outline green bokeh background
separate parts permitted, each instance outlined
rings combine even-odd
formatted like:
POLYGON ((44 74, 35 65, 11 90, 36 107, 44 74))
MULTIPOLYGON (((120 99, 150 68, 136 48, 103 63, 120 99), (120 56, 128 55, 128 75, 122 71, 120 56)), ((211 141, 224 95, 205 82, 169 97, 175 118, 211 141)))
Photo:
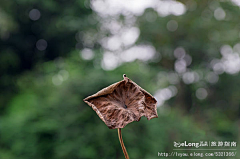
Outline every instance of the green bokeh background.
MULTIPOLYGON (((177 16, 173 14, 161 17, 154 8, 146 8, 142 14, 136 15, 131 13, 114 15, 102 16, 92 8, 93 1, 71 0, 65 1, 39 0, 19 0, 13 1, 1 0, 0 5, 0 159, 99 159, 124 158, 117 135, 117 130, 110 130, 90 107, 83 102, 84 98, 115 82, 122 80, 122 75, 125 74, 143 88, 155 96, 159 90, 173 86, 177 89, 177 94, 166 100, 157 109, 159 117, 149 121, 144 117, 138 122, 134 122, 128 125, 122 130, 124 143, 131 159, 145 159, 166 158, 158 156, 158 152, 173 152, 173 142, 228 141, 239 142, 240 96, 240 79, 239 70, 233 73, 226 71, 220 74, 214 72, 212 65, 214 59, 224 60, 224 56, 221 50, 225 44, 230 50, 229 54, 235 55, 235 60, 239 58, 240 50, 237 46, 240 41, 240 10, 238 6, 230 1, 204 0, 185 0, 179 1, 187 7, 184 14, 177 16), (110 70, 103 67, 104 55, 107 50, 99 40, 115 35, 110 31, 102 29, 103 25, 114 27, 110 25, 111 20, 121 23, 123 27, 129 28, 131 25, 139 29, 138 39, 130 46, 122 49, 127 49, 135 45, 152 45, 156 51, 153 59, 147 60, 138 59, 128 62, 123 62, 110 70), (176 72, 175 65, 177 60, 174 56, 174 50, 178 47, 183 47, 192 60, 186 71, 198 73, 199 80, 189 83, 183 80, 183 73, 176 72), (28 17, 33 8, 40 11, 40 19, 34 20, 28 17), (200 87, 207 91, 207 98, 199 99, 195 94, 200 87), (35 46, 39 39, 44 39, 47 43, 47 48, 40 50, 35 46), (94 56, 90 59, 84 58, 83 49, 90 48, 94 56), (177 22, 177 29, 171 32, 168 28, 169 21, 177 22), (209 72, 215 75, 217 81, 212 81, 208 79, 209 72), (218 17, 217 8, 224 10, 218 14, 225 14, 222 19, 218 17), (129 17, 133 19, 131 24, 128 23, 129 17), (177 82, 171 82, 175 77, 177 82)), ((209 159, 234 158, 236 157, 209 157, 209 159)), ((121 51, 114 51, 109 54, 121 55, 121 51)), ((234 152, 240 153, 239 147, 226 147, 238 149, 234 152)), ((240 66, 235 61, 236 68, 240 66)))

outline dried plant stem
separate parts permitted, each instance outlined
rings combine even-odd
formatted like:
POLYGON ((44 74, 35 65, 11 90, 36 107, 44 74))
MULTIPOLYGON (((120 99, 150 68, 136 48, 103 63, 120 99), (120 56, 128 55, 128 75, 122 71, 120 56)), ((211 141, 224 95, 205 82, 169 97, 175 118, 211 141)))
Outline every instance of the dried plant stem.
POLYGON ((121 128, 118 128, 118 135, 121 146, 125 157, 125 159, 129 159, 129 157, 126 149, 124 145, 123 138, 122 140, 121 128))

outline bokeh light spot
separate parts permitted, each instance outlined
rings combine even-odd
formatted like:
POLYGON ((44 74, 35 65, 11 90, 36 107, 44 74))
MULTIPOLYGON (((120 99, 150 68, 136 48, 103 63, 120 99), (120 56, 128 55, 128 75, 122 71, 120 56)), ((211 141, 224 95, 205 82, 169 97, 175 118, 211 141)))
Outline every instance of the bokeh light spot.
POLYGON ((42 39, 41 39, 37 41, 36 46, 38 50, 43 51, 47 48, 47 44, 48 45, 46 40, 42 39))
POLYGON ((60 70, 59 73, 59 74, 62 78, 63 81, 67 80, 69 76, 69 75, 68 71, 64 70, 60 70))
POLYGON ((180 59, 184 57, 186 53, 185 49, 183 47, 179 47, 175 49, 174 52, 174 56, 178 59, 180 59))
POLYGON ((218 75, 213 72, 209 72, 206 76, 206 79, 208 82, 213 84, 218 82, 219 78, 218 75))
POLYGON ((111 70, 115 69, 118 65, 119 63, 119 59, 114 53, 110 52, 106 52, 103 54, 102 67, 104 70, 111 70))
POLYGON ((186 84, 190 84, 194 82, 194 73, 192 72, 187 72, 185 73, 184 73, 182 78, 184 83, 186 84))
POLYGON ((196 92, 196 97, 201 100, 202 100, 206 98, 208 94, 206 89, 204 88, 198 88, 196 92))
POLYGON ((182 60, 177 60, 175 63, 174 67, 175 67, 176 72, 181 73, 187 72, 186 71, 186 69, 187 65, 185 60, 181 59, 182 60))
POLYGON ((62 84, 63 80, 62 76, 59 74, 58 75, 54 75, 52 78, 52 80, 53 84, 57 86, 62 84))
POLYGON ((233 51, 231 46, 229 45, 223 45, 220 49, 220 51, 222 55, 223 56, 227 56, 227 55, 232 53, 233 51))
POLYGON ((41 14, 39 10, 37 9, 32 9, 29 13, 29 17, 30 19, 35 21, 39 19, 41 16, 41 14))
POLYGON ((226 15, 225 11, 221 8, 217 8, 214 12, 214 17, 218 20, 224 20, 226 16, 226 15))
POLYGON ((154 93, 154 97, 155 97, 157 101, 157 105, 158 107, 163 105, 166 100, 168 100, 176 95, 178 91, 176 87, 174 86, 169 86, 169 87, 157 90, 155 94, 154 93))
POLYGON ((89 60, 93 59, 94 55, 94 52, 90 49, 86 48, 81 51, 80 52, 80 56, 85 60, 89 60))
POLYGON ((140 45, 138 46, 134 46, 130 48, 129 49, 122 52, 120 58, 121 56, 121 60, 125 62, 131 62, 137 59, 141 60, 142 61, 147 61, 154 58, 155 53, 156 51, 154 47, 149 45, 140 45))
POLYGON ((167 24, 167 29, 172 32, 176 31, 178 27, 178 23, 174 20, 170 20, 167 24))

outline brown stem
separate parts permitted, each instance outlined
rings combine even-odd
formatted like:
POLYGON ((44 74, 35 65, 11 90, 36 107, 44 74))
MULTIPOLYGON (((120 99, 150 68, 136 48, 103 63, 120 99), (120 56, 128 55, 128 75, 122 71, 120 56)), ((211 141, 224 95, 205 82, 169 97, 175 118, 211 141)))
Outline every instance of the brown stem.
POLYGON ((121 146, 125 157, 125 159, 129 159, 129 157, 126 149, 124 145, 121 132, 121 128, 118 128, 118 135, 121 146))

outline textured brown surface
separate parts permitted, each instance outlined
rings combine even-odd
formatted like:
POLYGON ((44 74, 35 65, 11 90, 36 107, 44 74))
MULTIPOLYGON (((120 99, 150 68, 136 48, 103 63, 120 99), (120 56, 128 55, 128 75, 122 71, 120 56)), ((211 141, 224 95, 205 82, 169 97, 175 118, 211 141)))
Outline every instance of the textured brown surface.
POLYGON ((110 129, 121 128, 125 127, 129 123, 135 121, 139 121, 142 116, 146 116, 148 120, 158 117, 156 107, 157 102, 155 98, 150 94, 128 78, 124 76, 124 80, 113 84, 103 89, 95 94, 84 99, 87 104, 93 108, 93 109, 98 115, 105 123, 110 129))

